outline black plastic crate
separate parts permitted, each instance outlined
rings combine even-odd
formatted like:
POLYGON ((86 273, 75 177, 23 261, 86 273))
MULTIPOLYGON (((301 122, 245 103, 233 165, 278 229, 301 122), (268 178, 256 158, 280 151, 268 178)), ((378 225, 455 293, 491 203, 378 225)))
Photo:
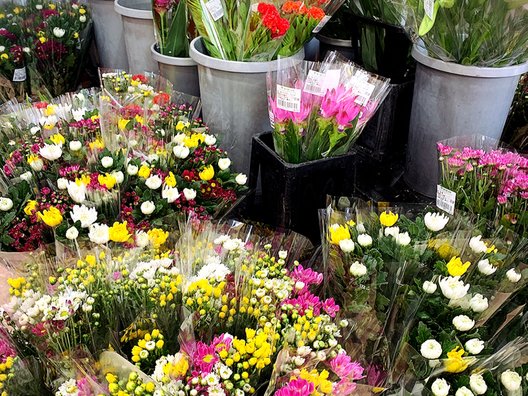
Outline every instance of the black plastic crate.
POLYGON ((370 151, 373 158, 379 161, 383 161, 397 157, 403 154, 407 143, 414 86, 414 81, 410 81, 402 83, 390 85, 389 93, 373 117, 367 124, 356 143, 370 151))
POLYGON ((308 237, 316 244, 320 240, 319 231, 318 210, 325 207, 327 194, 332 195, 352 195, 355 191, 356 168, 357 154, 353 151, 341 156, 322 159, 299 164, 291 164, 284 161, 274 150, 272 132, 267 132, 253 137, 249 184, 250 188, 256 189, 259 173, 261 182, 261 218, 266 222, 274 226, 291 229, 308 237))

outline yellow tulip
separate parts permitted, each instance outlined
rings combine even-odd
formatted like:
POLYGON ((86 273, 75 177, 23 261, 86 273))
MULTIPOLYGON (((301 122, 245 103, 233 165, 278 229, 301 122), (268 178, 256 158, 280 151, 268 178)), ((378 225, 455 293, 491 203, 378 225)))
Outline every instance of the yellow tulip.
POLYGON ((333 244, 338 245, 340 241, 347 239, 350 239, 351 236, 348 227, 342 225, 334 224, 329 228, 330 236, 330 242, 333 244))
POLYGON ((105 175, 100 174, 99 176, 98 174, 98 181, 100 185, 104 186, 109 190, 113 188, 117 182, 116 178, 110 174, 106 173, 105 175))
POLYGON ((174 176, 173 172, 169 172, 169 175, 165 178, 164 182, 166 186, 171 187, 175 187, 177 183, 177 182, 175 178, 175 174, 174 176))
POLYGON ((452 257, 450 261, 449 261, 447 265, 447 269, 450 275, 453 276, 461 276, 466 273, 467 269, 469 268, 471 264, 469 261, 462 264, 462 260, 458 257, 452 257))
POLYGON ((386 211, 380 214, 380 222, 383 226, 388 227, 392 227, 397 221, 399 216, 398 215, 391 212, 392 211, 386 212, 386 211))
POLYGON ((444 362, 444 366, 447 372, 454 373, 458 373, 462 372, 466 370, 471 360, 469 359, 465 359, 462 357, 465 352, 462 348, 456 347, 451 351, 447 353, 447 358, 444 362))
POLYGON ((142 165, 139 170, 138 172, 138 176, 145 179, 149 177, 151 172, 150 168, 146 165, 142 165))
POLYGON ((26 205, 24 209, 24 213, 29 216, 33 215, 38 205, 38 202, 34 200, 29 200, 26 205))

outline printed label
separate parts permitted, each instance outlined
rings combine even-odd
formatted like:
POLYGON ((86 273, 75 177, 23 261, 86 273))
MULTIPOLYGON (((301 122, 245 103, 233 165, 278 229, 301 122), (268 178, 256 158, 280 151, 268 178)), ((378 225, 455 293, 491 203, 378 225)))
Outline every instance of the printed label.
POLYGON ((271 110, 268 110, 270 123, 271 128, 274 129, 275 125, 274 114, 271 110))
POLYGON ((432 21, 434 14, 434 0, 424 0, 424 5, 425 13, 432 21))
POLYGON ((329 90, 337 88, 340 82, 341 70, 337 69, 332 69, 334 70, 327 70, 325 74, 324 88, 325 90, 329 90))
POLYGON ((437 185, 437 189, 436 204, 437 207, 443 210, 453 216, 455 209, 456 197, 456 193, 440 185, 437 185))
POLYGON ((320 21, 318 25, 313 29, 313 33, 318 33, 326 24, 331 18, 331 15, 325 15, 320 21))
POLYGON ((314 70, 310 70, 306 79, 304 86, 304 90, 305 92, 313 94, 317 96, 324 96, 326 92, 325 85, 325 74, 318 72, 314 70))
POLYGON ((20 82, 25 81, 27 77, 26 73, 26 69, 24 66, 23 68, 15 69, 14 72, 13 78, 13 82, 20 82))
POLYGON ((360 105, 365 105, 370 98, 375 88, 375 85, 368 82, 369 74, 361 70, 356 72, 349 82, 348 86, 353 89, 353 93, 357 96, 355 102, 360 105))
POLYGON ((300 112, 301 96, 301 89, 291 88, 280 85, 277 85, 277 107, 284 110, 289 111, 296 112, 300 112))
POLYGON ((224 13, 222 4, 220 0, 211 0, 206 3, 206 6, 214 21, 216 21, 223 17, 224 13))

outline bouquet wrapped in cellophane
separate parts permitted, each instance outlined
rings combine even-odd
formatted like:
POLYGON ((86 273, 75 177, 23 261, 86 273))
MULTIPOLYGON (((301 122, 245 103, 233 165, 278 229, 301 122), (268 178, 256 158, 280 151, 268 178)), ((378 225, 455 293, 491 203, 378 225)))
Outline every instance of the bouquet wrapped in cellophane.
POLYGON ((528 159, 524 156, 504 148, 499 147, 499 142, 487 137, 475 135, 476 136, 456 137, 439 142, 437 146, 439 155, 440 173, 440 186, 455 193, 454 209, 467 212, 479 219, 481 226, 485 227, 489 223, 494 227, 500 225, 505 226, 519 234, 526 236, 528 232, 528 159))
POLYGON ((341 312, 352 324, 352 335, 344 342, 347 352, 366 367, 366 380, 369 385, 390 389, 400 389, 434 395, 448 394, 449 389, 460 394, 470 389, 475 394, 484 394, 488 388, 499 394, 507 394, 508 386, 500 377, 514 376, 509 369, 526 374, 526 362, 518 357, 495 366, 489 363, 504 353, 503 349, 508 342, 521 346, 527 343, 525 323, 515 318, 524 311, 523 300, 526 295, 526 240, 509 234, 506 238, 501 232, 485 237, 465 218, 451 218, 431 209, 406 211, 406 216, 394 209, 376 214, 363 205, 348 203, 341 207, 339 200, 322 213, 324 273, 326 277, 325 288, 343 308, 341 312))
POLYGON ((199 105, 196 99, 175 93, 159 92, 139 85, 133 87, 134 93, 127 91, 127 97, 119 98, 94 91, 65 95, 50 102, 9 106, 14 112, 1 117, 2 138, 1 207, 0 217, 2 250, 31 251, 56 239, 72 246, 87 240, 101 244, 112 242, 135 245, 140 243, 132 237, 133 233, 159 223, 167 215, 193 212, 201 218, 220 216, 232 208, 245 188, 246 175, 230 172, 231 162, 224 151, 216 147, 216 139, 200 119, 193 118, 199 105))
POLYGON ((387 94, 389 83, 387 79, 370 73, 342 57, 335 52, 329 52, 321 64, 306 61, 302 62, 285 61, 276 72, 269 72, 267 77, 270 120, 273 127, 273 135, 276 152, 287 162, 298 163, 345 154, 360 135, 366 123, 373 115, 387 94))
POLYGON ((239 61, 268 61, 274 59, 278 56, 292 56, 301 50, 303 46, 328 20, 331 16, 342 4, 344 0, 302 1, 287 1, 271 2, 251 0, 234 1, 230 0, 186 0, 198 32, 203 39, 206 48, 212 57, 228 60, 239 61))
POLYGON ((175 237, 133 249, 108 249, 100 247, 81 252, 79 256, 56 263, 41 256, 28 263, 28 276, 9 280, 11 296, 2 324, 17 345, 29 345, 18 358, 24 362, 35 356, 45 372, 34 379, 42 388, 57 395, 81 395, 90 390, 105 395, 142 394, 146 395, 211 394, 238 395, 264 394, 271 395, 310 394, 317 392, 327 395, 352 394, 364 370, 346 354, 339 343, 348 323, 335 319, 339 308, 332 299, 322 300, 313 293, 313 288, 322 281, 322 275, 304 267, 295 260, 306 246, 306 241, 293 234, 255 235, 254 228, 240 223, 217 225, 191 218, 186 222, 171 224, 175 237))

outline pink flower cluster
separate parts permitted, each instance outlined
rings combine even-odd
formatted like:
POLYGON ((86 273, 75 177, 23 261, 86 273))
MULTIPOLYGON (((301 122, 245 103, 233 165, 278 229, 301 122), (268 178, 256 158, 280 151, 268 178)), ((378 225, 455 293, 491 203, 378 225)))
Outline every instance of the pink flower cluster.
POLYGON ((309 291, 309 286, 320 284, 323 279, 322 275, 308 268, 306 270, 300 265, 294 269, 290 275, 296 282, 295 287, 294 297, 283 301, 281 305, 291 305, 297 310, 300 315, 304 315, 307 310, 312 310, 314 316, 318 316, 323 311, 331 317, 335 317, 340 308, 332 297, 323 301, 309 291))

